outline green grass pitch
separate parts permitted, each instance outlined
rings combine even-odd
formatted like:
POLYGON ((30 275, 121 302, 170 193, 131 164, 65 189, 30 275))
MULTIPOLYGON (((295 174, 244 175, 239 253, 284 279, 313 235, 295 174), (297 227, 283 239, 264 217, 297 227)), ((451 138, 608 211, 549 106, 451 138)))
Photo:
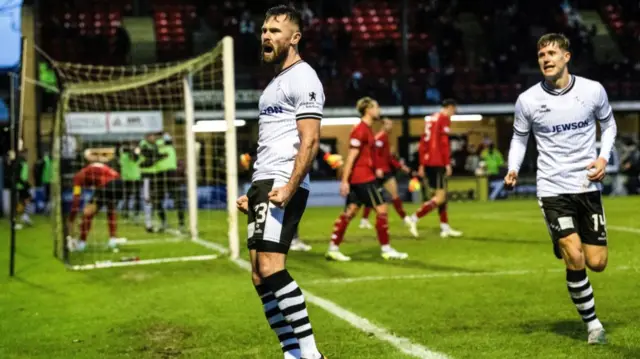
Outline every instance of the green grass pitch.
MULTIPOLYGON (((456 359, 594 358, 617 359, 640 359, 640 198, 605 198, 610 253, 609 266, 604 273, 589 273, 595 296, 597 313, 605 326, 610 344, 596 347, 586 345, 586 331, 567 293, 562 263, 553 256, 547 231, 535 200, 482 203, 450 203, 449 215, 452 226, 465 232, 463 239, 441 239, 438 235, 438 214, 434 212, 420 222, 421 239, 412 239, 396 214, 390 212, 391 245, 410 254, 408 262, 388 262, 380 258, 374 230, 361 230, 355 220, 347 232, 343 252, 354 257, 351 263, 327 262, 323 256, 339 208, 308 208, 302 221, 300 234, 314 249, 308 253, 291 253, 287 266, 303 289, 330 301, 411 342, 456 359)), ((173 263, 71 272, 52 256, 51 228, 46 218, 35 217, 35 227, 18 231, 16 278, 0 275, 0 358, 94 359, 99 358, 188 358, 261 359, 282 358, 277 339, 267 325, 247 272, 223 257, 209 261, 173 263)), ((389 344, 310 303, 309 310, 319 348, 331 359, 406 359, 410 357, 389 344)), ((122 247, 121 253, 111 254, 97 247, 89 253, 71 258, 75 265, 135 254, 142 259, 215 253, 194 243, 168 243, 122 247)), ((199 213, 203 239, 226 245, 224 213, 203 211, 199 213)), ((6 218, 0 222, 0 271, 8 272, 9 227, 6 218)), ((133 225, 121 224, 120 233, 132 239, 159 239, 163 235, 148 235, 133 225)), ((95 244, 106 234, 106 223, 94 223, 95 244)), ((241 239, 245 230, 244 216, 240 216, 241 239)), ((242 258, 248 256, 242 242, 242 258)))

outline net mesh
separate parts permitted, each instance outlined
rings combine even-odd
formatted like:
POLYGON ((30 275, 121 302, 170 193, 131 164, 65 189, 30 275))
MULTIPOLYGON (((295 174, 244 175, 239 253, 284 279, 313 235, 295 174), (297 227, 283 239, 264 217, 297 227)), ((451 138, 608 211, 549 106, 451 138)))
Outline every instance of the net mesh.
MULTIPOLYGON (((58 255, 72 266, 93 268, 96 264, 108 266, 118 262, 152 260, 162 261, 167 258, 205 258, 212 250, 189 239, 197 239, 226 245, 228 221, 226 205, 225 133, 195 133, 195 170, 187 171, 187 147, 185 135, 185 97, 192 93, 223 93, 223 41, 213 49, 195 58, 182 62, 120 67, 97 66, 51 61, 63 87, 54 128, 53 162, 56 181, 51 188, 54 201, 54 224, 58 255), (74 176, 88 166, 94 166, 97 160, 118 171, 122 178, 107 189, 93 186, 82 186, 80 207, 74 223, 69 221, 74 195, 74 176), (197 211, 190 213, 187 186, 187 176, 195 176, 197 185, 197 211), (189 216, 197 216, 197 232, 192 234, 189 228, 189 216), (91 204, 95 204, 99 211, 91 218, 91 204), (115 206, 115 217, 110 211, 115 206)), ((220 96, 207 96, 208 102, 198 101, 196 112, 209 111, 220 113, 223 106, 220 96)), ((224 121, 218 114, 218 121, 224 121)))

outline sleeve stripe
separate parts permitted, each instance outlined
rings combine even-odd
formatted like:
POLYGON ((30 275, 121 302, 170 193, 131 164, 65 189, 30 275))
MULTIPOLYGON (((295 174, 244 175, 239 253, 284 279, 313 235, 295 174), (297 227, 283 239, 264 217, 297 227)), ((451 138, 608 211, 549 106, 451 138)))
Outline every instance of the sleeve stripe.
POLYGON ((296 117, 297 119, 309 117, 312 118, 321 118, 323 117, 322 113, 317 113, 309 112, 307 113, 302 113, 296 114, 296 117))
POLYGON ((528 136, 529 134, 528 132, 524 132, 517 130, 514 126, 513 132, 514 130, 514 133, 520 136, 528 136))
POLYGON ((599 119, 600 122, 603 123, 601 122, 606 122, 610 120, 613 116, 613 112, 611 109, 608 114, 608 115, 603 118, 599 119))

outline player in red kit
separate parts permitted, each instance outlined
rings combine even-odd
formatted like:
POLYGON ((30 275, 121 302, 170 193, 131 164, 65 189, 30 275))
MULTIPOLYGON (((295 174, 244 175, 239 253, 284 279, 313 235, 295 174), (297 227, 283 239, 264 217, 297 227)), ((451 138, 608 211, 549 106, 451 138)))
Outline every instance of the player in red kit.
POLYGON ((380 117, 380 108, 377 102, 371 98, 365 97, 357 101, 357 109, 361 116, 361 122, 352 129, 350 136, 350 150, 343 168, 342 179, 340 190, 341 195, 346 197, 346 206, 344 211, 335 222, 329 249, 326 254, 327 259, 339 261, 348 261, 352 259, 341 253, 339 247, 344 238, 344 234, 350 222, 354 217, 362 205, 374 208, 377 214, 376 221, 376 229, 381 248, 383 259, 406 259, 409 255, 397 251, 389 245, 388 220, 387 207, 380 192, 381 188, 376 178, 376 170, 382 170, 377 167, 374 156, 375 140, 371 127, 372 123, 380 117))
POLYGON ((422 181, 423 199, 424 203, 416 213, 412 215, 412 219, 416 222, 436 208, 438 208, 440 216, 441 237, 460 237, 462 233, 451 228, 448 224, 446 182, 446 178, 451 175, 449 135, 451 122, 451 117, 455 114, 457 105, 454 100, 448 99, 443 101, 441 110, 429 118, 425 123, 425 131, 420 140, 419 147, 419 167, 418 174, 422 181), (428 200, 426 186, 434 191, 434 196, 428 200))
POLYGON ((68 219, 67 226, 69 233, 73 233, 75 218, 78 212, 80 205, 80 197, 83 188, 94 188, 92 199, 84 206, 80 230, 80 236, 79 240, 72 235, 67 237, 67 245, 69 250, 73 252, 78 251, 83 251, 86 247, 87 236, 90 229, 92 220, 95 215, 102 206, 107 206, 107 214, 110 237, 108 246, 112 248, 127 241, 125 238, 118 238, 116 234, 116 205, 118 201, 124 199, 124 185, 120 178, 120 174, 109 166, 99 162, 94 162, 81 169, 73 178, 73 198, 72 207, 68 219))
MULTIPOLYGON (((390 194, 393 206, 400 217, 402 218, 412 234, 416 237, 418 236, 416 223, 404 210, 402 201, 398 194, 398 188, 394 171, 401 170, 408 174, 411 173, 411 169, 405 165, 401 164, 391 152, 389 141, 389 134, 392 130, 393 124, 390 119, 384 118, 382 128, 375 136, 375 146, 374 153, 377 170, 376 176, 381 186, 390 194)), ((371 208, 366 206, 360 224, 360 228, 373 228, 369 222, 368 218, 371 208)))

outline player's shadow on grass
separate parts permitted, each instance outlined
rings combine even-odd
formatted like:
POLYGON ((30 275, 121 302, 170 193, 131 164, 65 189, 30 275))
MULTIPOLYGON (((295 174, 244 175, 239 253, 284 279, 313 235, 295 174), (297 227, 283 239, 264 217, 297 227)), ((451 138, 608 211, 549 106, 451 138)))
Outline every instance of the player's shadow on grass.
POLYGON ((414 254, 413 260, 411 252, 409 254, 409 258, 405 260, 386 260, 381 257, 380 250, 376 248, 377 249, 362 249, 357 251, 344 253, 352 257, 352 261, 357 262, 378 263, 382 265, 398 266, 404 268, 411 268, 428 271, 433 271, 467 273, 485 272, 483 270, 470 269, 465 267, 449 266, 428 263, 415 259, 420 259, 418 255, 414 254))
POLYGON ((56 291, 56 290, 46 286, 28 281, 28 280, 21 278, 19 274, 11 279, 15 281, 42 292, 46 293, 50 295, 60 296, 63 295, 61 292, 56 291))
MULTIPOLYGON (((543 321, 535 323, 528 323, 523 325, 522 328, 525 333, 531 333, 541 331, 547 331, 559 335, 564 336, 581 343, 586 343, 587 335, 584 324, 578 320, 560 320, 558 321, 543 321)), ((616 352, 618 358, 625 359, 636 359, 640 358, 640 347, 623 346, 615 344, 615 335, 616 329, 625 324, 618 322, 603 322, 609 341, 613 338, 614 343, 609 343, 605 346, 592 346, 593 350, 601 350, 609 352, 616 352)))
POLYGON ((290 251, 289 256, 295 258, 295 261, 291 261, 287 263, 288 268, 295 271, 303 272, 306 274, 318 274, 324 277, 345 277, 351 275, 349 270, 343 270, 344 267, 338 266, 333 262, 326 260, 324 253, 312 252, 299 252, 291 253, 290 251))

